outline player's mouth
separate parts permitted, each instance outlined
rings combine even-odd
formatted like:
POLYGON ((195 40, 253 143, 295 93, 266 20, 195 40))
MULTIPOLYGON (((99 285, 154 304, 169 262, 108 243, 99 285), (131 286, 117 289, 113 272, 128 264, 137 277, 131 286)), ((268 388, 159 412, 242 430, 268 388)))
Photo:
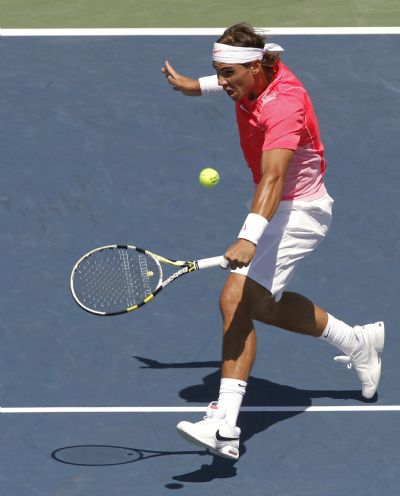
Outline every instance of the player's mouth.
POLYGON ((230 88, 226 88, 225 91, 230 98, 234 98, 236 92, 235 90, 230 88))

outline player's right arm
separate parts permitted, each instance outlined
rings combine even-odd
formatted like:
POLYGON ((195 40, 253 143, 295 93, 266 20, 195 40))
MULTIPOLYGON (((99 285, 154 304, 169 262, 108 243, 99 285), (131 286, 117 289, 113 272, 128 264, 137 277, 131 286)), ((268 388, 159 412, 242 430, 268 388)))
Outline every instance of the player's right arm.
POLYGON ((198 79, 192 79, 177 72, 167 60, 164 67, 160 70, 165 74, 167 80, 174 90, 178 91, 187 96, 199 96, 211 93, 223 91, 222 87, 218 85, 218 80, 216 75, 205 77, 198 79))

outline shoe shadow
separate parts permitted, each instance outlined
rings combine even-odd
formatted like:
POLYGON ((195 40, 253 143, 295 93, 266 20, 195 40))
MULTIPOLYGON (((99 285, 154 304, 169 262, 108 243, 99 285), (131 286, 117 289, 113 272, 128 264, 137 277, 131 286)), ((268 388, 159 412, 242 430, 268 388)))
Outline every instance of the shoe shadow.
MULTIPOLYGON (((376 401, 376 397, 371 400, 365 400, 359 390, 340 391, 336 390, 306 390, 280 384, 264 379, 251 376, 248 381, 247 391, 242 406, 299 406, 303 407, 312 406, 312 399, 323 398, 350 400, 356 400, 361 402, 368 403, 376 401)), ((143 364, 142 368, 161 369, 167 369, 214 368, 219 369, 203 377, 202 384, 192 385, 181 390, 178 395, 187 402, 208 403, 215 398, 219 389, 220 377, 220 361, 168 363, 163 363, 148 358, 135 356, 134 358, 143 364)), ((241 411, 238 422, 242 430, 240 450, 241 457, 246 453, 246 442, 256 434, 264 431, 279 422, 286 420, 302 413, 302 411, 284 412, 245 412, 241 411)), ((214 479, 232 477, 236 475, 236 462, 214 456, 210 465, 203 465, 198 469, 192 472, 171 477, 176 481, 185 482, 208 482, 214 479)))

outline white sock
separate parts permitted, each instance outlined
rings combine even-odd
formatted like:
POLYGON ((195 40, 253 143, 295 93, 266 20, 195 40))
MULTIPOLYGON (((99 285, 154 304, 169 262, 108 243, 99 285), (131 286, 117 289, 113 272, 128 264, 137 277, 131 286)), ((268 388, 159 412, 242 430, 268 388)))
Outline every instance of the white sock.
POLYGON ((325 329, 320 338, 325 340, 329 343, 335 346, 347 355, 350 355, 359 345, 359 339, 355 333, 353 327, 352 327, 345 323, 328 314, 328 320, 327 325, 325 329))
POLYGON ((244 394, 245 394, 247 383, 238 379, 222 378, 221 381, 218 402, 218 406, 226 410, 226 421, 230 426, 235 427, 244 394))

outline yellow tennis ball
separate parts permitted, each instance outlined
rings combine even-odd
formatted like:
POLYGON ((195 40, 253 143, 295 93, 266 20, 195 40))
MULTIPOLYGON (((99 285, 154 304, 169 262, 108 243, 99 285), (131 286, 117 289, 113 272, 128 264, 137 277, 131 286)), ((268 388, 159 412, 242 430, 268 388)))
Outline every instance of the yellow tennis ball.
POLYGON ((200 172, 199 177, 199 181, 202 186, 206 188, 212 188, 216 186, 219 182, 220 178, 219 173, 215 169, 209 168, 205 168, 200 172))

